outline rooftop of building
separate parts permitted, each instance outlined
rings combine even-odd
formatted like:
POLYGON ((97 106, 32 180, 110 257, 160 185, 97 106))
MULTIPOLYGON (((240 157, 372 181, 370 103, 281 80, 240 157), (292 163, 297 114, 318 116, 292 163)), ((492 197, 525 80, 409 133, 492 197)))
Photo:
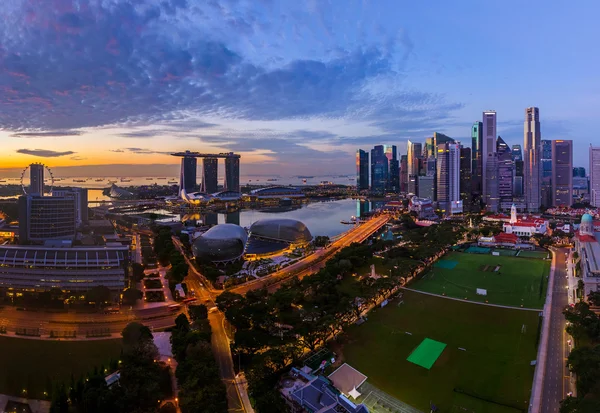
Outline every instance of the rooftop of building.
POLYGON ((581 252, 582 265, 586 265, 590 272, 597 274, 600 273, 600 244, 598 240, 600 236, 600 232, 596 232, 594 236, 585 234, 583 235, 576 233, 577 238, 579 241, 581 252))

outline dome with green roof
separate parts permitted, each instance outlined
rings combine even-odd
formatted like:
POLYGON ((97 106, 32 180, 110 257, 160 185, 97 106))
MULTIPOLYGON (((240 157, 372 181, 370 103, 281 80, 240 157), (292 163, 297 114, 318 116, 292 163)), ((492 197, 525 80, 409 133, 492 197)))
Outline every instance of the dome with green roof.
POLYGON ((581 222, 593 222, 593 219, 591 215, 587 213, 583 215, 582 218, 581 222))

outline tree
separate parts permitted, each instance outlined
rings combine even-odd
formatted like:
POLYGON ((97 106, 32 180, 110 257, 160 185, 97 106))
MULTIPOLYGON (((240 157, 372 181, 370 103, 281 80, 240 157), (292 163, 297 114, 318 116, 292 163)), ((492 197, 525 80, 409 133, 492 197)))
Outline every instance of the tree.
POLYGON ((124 347, 124 349, 128 349, 136 347, 142 343, 146 343, 153 340, 152 333, 148 327, 140 323, 136 322, 132 322, 125 327, 121 333, 124 347))
POLYGON ((106 286, 100 285, 101 286, 96 286, 90 289, 86 294, 86 298, 88 302, 94 302, 98 307, 105 302, 110 301, 111 295, 110 289, 106 286))
MULTIPOLYGON (((588 302, 593 306, 600 306, 600 292, 598 291, 591 291, 589 295, 588 296, 588 302)), ((581 281, 582 280, 578 281, 581 282, 581 281)))
POLYGON ((140 290, 133 288, 129 288, 123 291, 123 303, 127 305, 135 305, 136 301, 141 299, 143 298, 143 294, 140 290))
POLYGON ((600 400, 596 399, 592 399, 576 398, 570 396, 565 399, 561 401, 560 413, 596 413, 600 411, 600 400))
POLYGON ((138 263, 133 263, 132 266, 132 275, 133 279, 137 282, 141 281, 144 277, 144 267, 142 264, 138 263))
POLYGON ((198 304, 200 305, 189 305, 188 308, 188 313, 192 321, 203 320, 207 319, 208 315, 208 311, 206 306, 202 304, 198 304))
POLYGON ((568 358, 567 365, 571 371, 575 373, 577 377, 577 390, 579 395, 584 396, 590 392, 596 386, 600 383, 600 345, 593 348, 587 347, 577 347, 572 350, 568 358))
POLYGON ((327 246, 330 242, 330 238, 327 236, 316 236, 314 240, 313 239, 313 244, 317 247, 323 247, 327 246))
POLYGON ((52 401, 50 409, 50 413, 69 413, 69 406, 67 392, 64 384, 62 384, 55 390, 52 401))

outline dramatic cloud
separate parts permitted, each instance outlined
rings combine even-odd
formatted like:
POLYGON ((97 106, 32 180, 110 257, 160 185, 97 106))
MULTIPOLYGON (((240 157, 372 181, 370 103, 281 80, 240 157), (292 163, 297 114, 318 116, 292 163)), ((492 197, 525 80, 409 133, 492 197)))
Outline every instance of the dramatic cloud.
POLYGON ((72 155, 76 152, 71 151, 67 151, 61 152, 51 150, 39 149, 19 149, 15 152, 23 154, 40 157, 51 158, 64 156, 68 155, 72 155))
POLYGON ((122 153, 127 152, 135 154, 147 155, 152 154, 160 154, 164 155, 166 154, 170 154, 171 152, 157 151, 141 148, 133 147, 131 148, 127 148, 112 150, 110 151, 113 152, 122 153))
POLYGON ((83 134, 83 132, 74 130, 60 130, 56 131, 47 131, 27 132, 23 132, 12 134, 11 137, 35 138, 40 137, 51 137, 74 136, 78 136, 83 134))
MULTIPOLYGON (((153 124, 176 119, 178 113, 190 112, 200 116, 257 120, 273 120, 316 117, 365 119, 379 122, 387 128, 403 127, 397 119, 397 109, 409 116, 414 112, 420 120, 426 110, 429 117, 446 116, 461 105, 448 105, 442 96, 408 91, 392 86, 383 93, 369 90, 370 82, 396 76, 395 69, 413 53, 414 44, 404 29, 381 45, 356 45, 347 50, 339 48, 304 55, 318 58, 270 56, 270 60, 261 62, 254 50, 263 42, 276 51, 285 51, 270 39, 288 29, 282 21, 276 28, 256 10, 244 5, 213 2, 190 2, 183 0, 136 2, 113 0, 102 1, 68 0, 36 2, 20 0, 0 13, 3 22, 0 37, 0 129, 70 129, 124 123, 130 125, 153 124), (238 37, 243 37, 253 44, 240 47, 238 37), (398 52, 393 46, 396 42, 402 50, 398 52)), ((331 40, 335 32, 332 25, 333 14, 313 1, 303 13, 295 12, 281 18, 302 27, 308 14, 316 18, 322 34, 331 40)), ((128 131, 123 137, 158 137, 158 131, 128 131)), ((213 126, 197 124, 193 128, 213 126)))

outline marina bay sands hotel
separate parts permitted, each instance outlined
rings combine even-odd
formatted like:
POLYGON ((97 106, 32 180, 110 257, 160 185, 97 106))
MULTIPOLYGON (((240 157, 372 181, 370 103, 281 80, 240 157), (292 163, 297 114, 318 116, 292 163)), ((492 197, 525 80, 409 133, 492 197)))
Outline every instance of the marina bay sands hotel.
POLYGON ((196 152, 184 151, 170 154, 181 158, 180 185, 180 196, 184 193, 190 194, 195 192, 197 173, 198 158, 202 158, 202 179, 200 189, 200 193, 211 194, 218 192, 218 161, 220 158, 224 159, 225 165, 225 171, 224 190, 232 192, 240 192, 240 155, 232 152, 215 154, 208 154, 196 152))

